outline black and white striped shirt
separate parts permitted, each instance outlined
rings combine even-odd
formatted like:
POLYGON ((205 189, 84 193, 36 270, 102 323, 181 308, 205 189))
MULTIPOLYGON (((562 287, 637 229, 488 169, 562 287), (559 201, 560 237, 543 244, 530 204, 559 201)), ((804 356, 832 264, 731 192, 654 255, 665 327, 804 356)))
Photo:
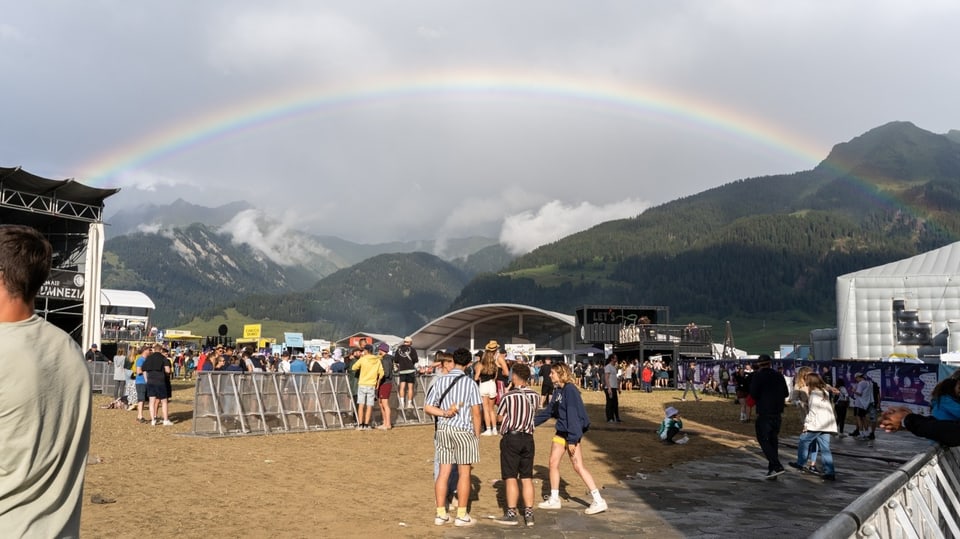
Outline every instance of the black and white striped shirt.
POLYGON ((534 418, 540 403, 540 394, 525 386, 510 391, 503 395, 497 410, 498 415, 504 418, 501 427, 501 434, 520 433, 534 434, 534 418))

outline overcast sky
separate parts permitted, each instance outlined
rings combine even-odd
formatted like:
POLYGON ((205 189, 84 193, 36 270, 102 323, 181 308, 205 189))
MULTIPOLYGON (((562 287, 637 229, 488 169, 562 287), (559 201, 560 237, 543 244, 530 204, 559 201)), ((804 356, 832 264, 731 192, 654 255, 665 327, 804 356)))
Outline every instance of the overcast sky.
POLYGON ((960 1, 580 1, 252 1, 240 0, 88 1, 0 0, 0 95, 3 99, 0 166, 19 166, 39 175, 123 190, 107 201, 106 215, 146 202, 167 203, 179 197, 206 206, 246 199, 287 226, 362 242, 480 236, 498 237, 518 253, 606 220, 635 215, 649 207, 743 178, 810 169, 836 144, 890 121, 905 120, 939 134, 958 127, 960 1))

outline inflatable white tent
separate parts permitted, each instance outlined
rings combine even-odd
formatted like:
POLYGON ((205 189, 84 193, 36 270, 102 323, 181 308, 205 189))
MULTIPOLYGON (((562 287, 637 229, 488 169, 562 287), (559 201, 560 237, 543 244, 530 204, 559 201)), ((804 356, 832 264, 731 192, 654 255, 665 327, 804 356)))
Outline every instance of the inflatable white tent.
POLYGON ((960 241, 941 248, 906 259, 840 276, 836 285, 838 332, 838 358, 865 359, 895 357, 912 358, 937 357, 941 351, 954 351, 955 346, 960 346, 960 330, 960 241), (951 331, 956 333, 948 339, 951 331))

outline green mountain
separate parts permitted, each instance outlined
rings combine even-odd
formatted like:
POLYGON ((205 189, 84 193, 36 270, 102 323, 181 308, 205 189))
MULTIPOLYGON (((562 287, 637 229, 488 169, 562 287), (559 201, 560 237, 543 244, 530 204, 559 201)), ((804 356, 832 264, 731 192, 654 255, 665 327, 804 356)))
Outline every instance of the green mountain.
POLYGON ((939 136, 905 122, 893 122, 834 147, 829 156, 812 171, 742 180, 652 208, 635 218, 606 222, 539 248, 515 260, 505 271, 477 278, 466 287, 450 308, 495 301, 519 301, 563 312, 572 312, 580 305, 594 303, 669 305, 675 321, 695 317, 719 322, 730 318, 800 320, 808 329, 835 325, 835 280, 838 275, 906 257, 950 243, 960 237, 960 144, 955 133, 939 136))
POLYGON ((281 320, 316 324, 318 332, 326 336, 339 336, 361 330, 401 334, 414 330, 442 314, 468 281, 467 277, 461 270, 437 257, 423 252, 378 255, 326 277, 309 290, 293 293, 251 295, 225 305, 221 303, 201 314, 204 319, 221 314, 225 308, 231 308, 253 320, 281 320))
POLYGON ((305 289, 316 283, 317 276, 299 267, 284 267, 246 245, 234 242, 205 225, 199 223, 161 233, 135 233, 113 238, 105 242, 102 284, 104 288, 125 289, 142 291, 152 298, 157 307, 153 317, 153 323, 159 327, 172 327, 191 319, 197 313, 228 298, 258 292, 274 293, 305 289))

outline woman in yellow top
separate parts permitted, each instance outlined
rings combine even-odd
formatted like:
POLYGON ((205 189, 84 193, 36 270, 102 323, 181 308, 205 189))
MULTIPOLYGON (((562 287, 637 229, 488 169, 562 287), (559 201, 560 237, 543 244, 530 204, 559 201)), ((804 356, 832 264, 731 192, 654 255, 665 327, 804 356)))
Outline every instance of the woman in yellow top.
POLYGON ((499 374, 509 377, 509 370, 504 357, 500 354, 499 343, 492 339, 486 345, 483 354, 474 371, 474 378, 479 384, 479 388, 482 404, 482 418, 485 425, 485 429, 482 435, 487 436, 497 435, 497 422, 496 407, 497 387, 496 380, 499 374))

